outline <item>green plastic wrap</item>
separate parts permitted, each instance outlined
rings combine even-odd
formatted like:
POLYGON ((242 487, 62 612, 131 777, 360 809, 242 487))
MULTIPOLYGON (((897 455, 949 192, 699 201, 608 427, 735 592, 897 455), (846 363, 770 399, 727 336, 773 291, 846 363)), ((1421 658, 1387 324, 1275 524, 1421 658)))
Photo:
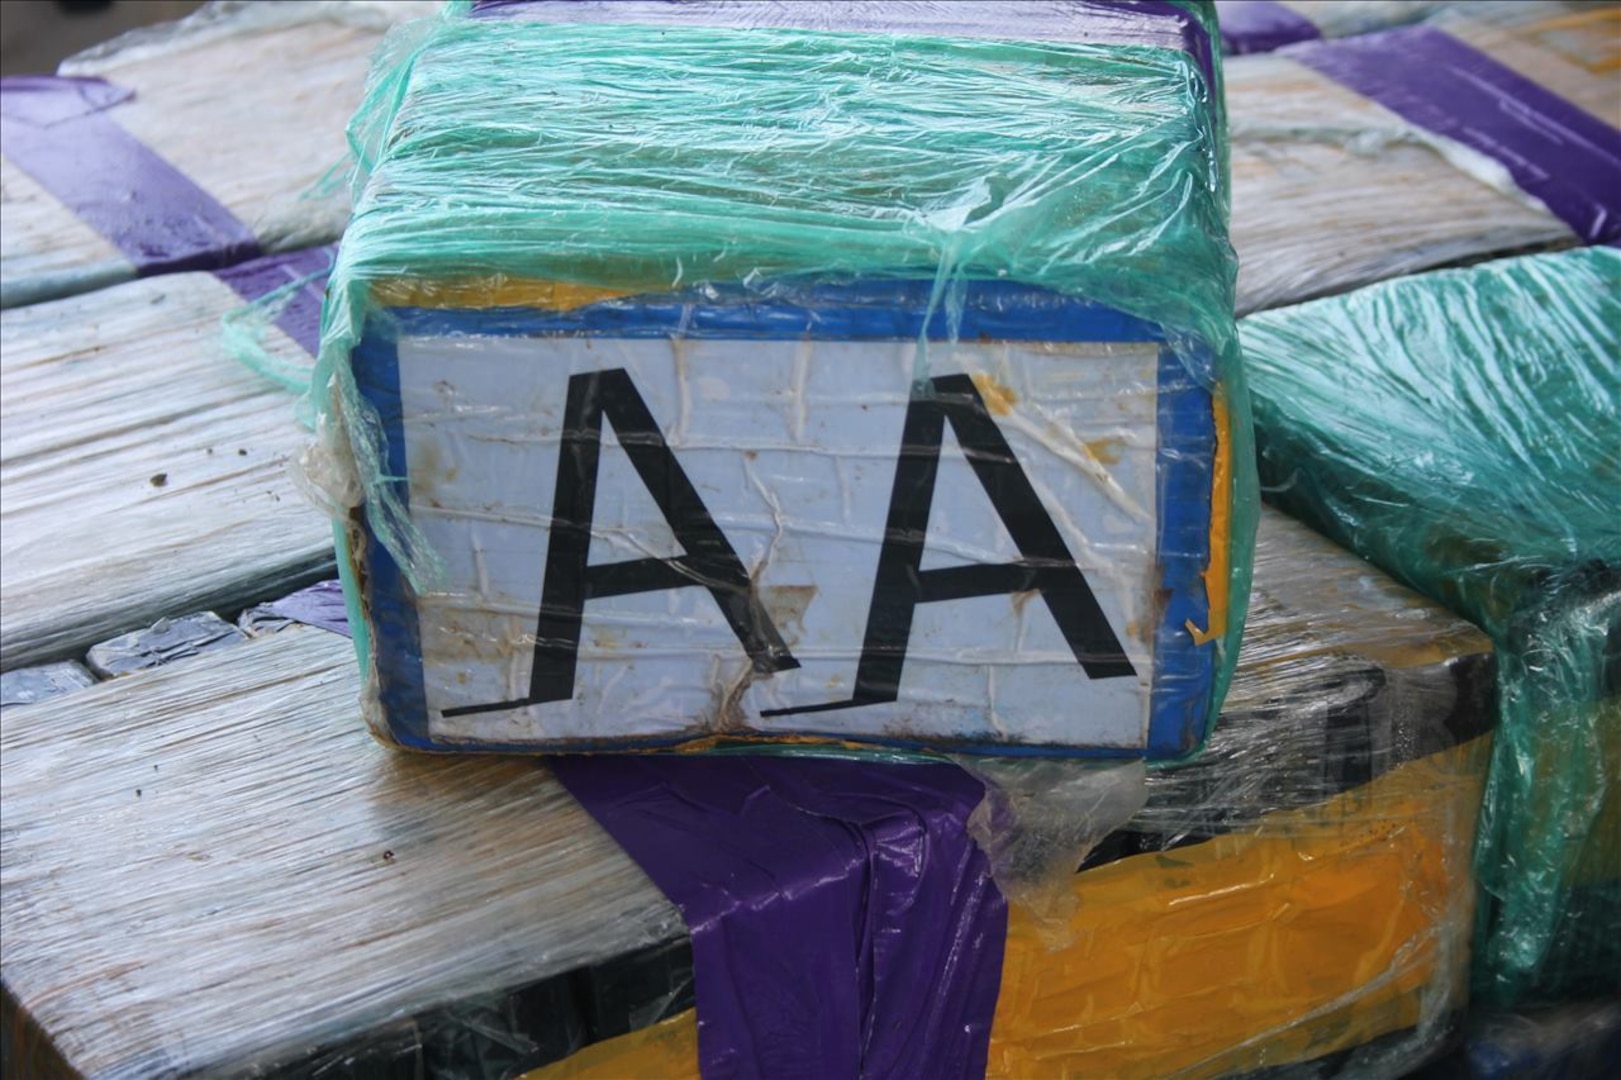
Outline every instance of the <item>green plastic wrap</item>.
POLYGON ((1494 638, 1499 654, 1501 719, 1476 858, 1484 894, 1474 963, 1477 999, 1495 1005, 1621 991, 1621 671, 1616 656, 1621 630, 1621 251, 1593 248, 1399 280, 1340 297, 1249 317, 1240 325, 1254 393, 1263 494, 1406 582, 1475 621, 1494 638))
MULTIPOLYGON (((1175 488, 1163 473, 1147 489, 1173 516, 1202 499, 1210 539, 1199 569, 1211 619, 1176 616, 1171 631, 1216 654, 1183 741, 1150 752, 1164 758, 1192 750, 1226 690, 1241 633, 1255 515, 1247 406, 1232 315, 1235 263, 1226 235, 1228 193, 1218 58, 1209 55, 1210 6, 1151 5, 1144 11, 1081 3, 988 9, 998 28, 946 37, 924 12, 852 4, 854 16, 913 20, 901 28, 805 29, 768 4, 769 25, 638 24, 610 5, 614 26, 577 16, 598 6, 534 5, 531 12, 459 10, 394 36, 350 130, 358 168, 354 215, 330 283, 316 384, 324 450, 311 469, 332 496, 356 573, 357 625, 373 623, 361 664, 375 669, 381 625, 399 623, 399 612, 374 604, 376 557, 398 567, 402 594, 467 605, 473 591, 445 585, 445 558, 406 508, 424 500, 422 457, 405 463, 386 417, 356 379, 367 341, 391 348, 419 313, 574 310, 600 301, 751 296, 750 302, 818 305, 816 289, 923 282, 925 328, 944 318, 945 339, 918 330, 909 375, 914 392, 948 369, 976 290, 1021 289, 1151 324, 1186 384, 1206 396, 1205 425, 1219 433, 1215 451, 1139 433, 1126 440, 1205 472, 1204 488, 1175 488)), ((394 726, 374 673, 374 728, 394 726)), ((1156 618, 1176 609, 1150 588, 1143 609, 1156 618)), ((446 748, 437 738, 395 740, 418 748, 446 748)), ((494 737, 460 736, 462 744, 496 748, 494 737)), ((1100 551, 1130 546, 1095 534, 1100 551)))

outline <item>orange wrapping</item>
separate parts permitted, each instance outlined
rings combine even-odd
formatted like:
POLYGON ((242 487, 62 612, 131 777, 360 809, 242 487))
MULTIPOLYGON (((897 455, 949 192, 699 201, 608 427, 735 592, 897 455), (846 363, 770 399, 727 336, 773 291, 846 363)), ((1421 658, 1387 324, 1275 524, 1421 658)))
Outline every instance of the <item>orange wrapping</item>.
MULTIPOLYGON (((1435 984, 1462 978, 1472 910, 1468 860, 1490 736, 1397 767, 1369 784, 1304 809, 1268 814, 1255 829, 1168 852, 1134 856, 1076 875, 1072 944, 1049 952, 1036 921, 1016 907, 1011 911, 1002 989, 991 1041, 989 1077, 1209 1077, 1309 1060, 1437 1020, 1431 1001, 1456 1000, 1454 987, 1435 984)), ((621 1080, 628 1077, 697 1078, 696 1013, 691 1012, 593 1047, 526 1076, 525 1080, 621 1080)))

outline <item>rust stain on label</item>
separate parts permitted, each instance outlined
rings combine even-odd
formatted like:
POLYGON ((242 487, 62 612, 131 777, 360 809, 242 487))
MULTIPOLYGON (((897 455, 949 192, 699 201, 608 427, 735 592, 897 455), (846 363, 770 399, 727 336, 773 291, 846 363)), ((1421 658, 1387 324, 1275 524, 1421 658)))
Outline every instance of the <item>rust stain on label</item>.
POLYGON ((1123 448, 1123 441, 1117 438, 1107 437, 1099 439, 1087 441, 1083 444, 1089 453, 1097 460, 1105 464, 1117 464, 1120 460, 1123 448))
POLYGON ((793 645, 804 632, 803 618, 809 605, 819 591, 818 585, 783 585, 760 588, 762 604, 785 637, 789 645, 793 645))
POLYGON ((998 416, 1005 416, 1010 414, 1014 405, 1019 401, 1014 391, 990 374, 981 372, 971 375, 973 383, 980 393, 991 413, 998 416))

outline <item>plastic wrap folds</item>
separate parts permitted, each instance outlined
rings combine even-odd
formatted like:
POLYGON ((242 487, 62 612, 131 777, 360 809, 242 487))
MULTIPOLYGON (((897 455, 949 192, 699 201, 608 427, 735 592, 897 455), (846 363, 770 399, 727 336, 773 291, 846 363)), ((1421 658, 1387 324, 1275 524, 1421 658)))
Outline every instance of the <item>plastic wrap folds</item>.
POLYGON ((1501 726, 1486 799, 1477 863, 1484 896, 1474 961, 1477 996, 1491 1005, 1616 991, 1621 985, 1621 782, 1621 695, 1614 650, 1621 623, 1621 540, 1615 498, 1621 479, 1616 433, 1621 414, 1621 251, 1594 248, 1400 280, 1335 299, 1253 316, 1243 323, 1245 350, 1255 378, 1261 467, 1265 494, 1403 580, 1485 627, 1499 647, 1501 726))
POLYGON ((610 750, 762 740, 935 749, 1178 757, 1201 742, 1229 676, 1241 627, 1253 519, 1244 392, 1233 345, 1223 122, 1207 5, 1123 7, 1081 1, 1057 5, 475 4, 399 41, 350 129, 363 168, 325 314, 319 383, 326 476, 358 504, 342 518, 375 729, 417 749, 610 750))
MULTIPOLYGON (((1401 1075, 1442 1051, 1457 1028, 1464 1004, 1473 906, 1470 852, 1491 740, 1492 658, 1484 635, 1400 587, 1295 522, 1264 515, 1256 550, 1252 622, 1226 711, 1201 758, 1150 770, 1147 806, 1094 850, 1067 883, 1068 909, 1011 904, 985 1075, 996 1077, 1067 1075, 1134 1077, 1244 1075, 1278 1069, 1312 1076, 1401 1075)), ((532 1075, 534 1080, 698 1075, 704 1055, 702 979, 697 1009, 585 1049, 532 1075)), ((723 894, 739 911, 769 910, 770 887, 751 874, 731 877, 723 894)), ((719 835, 758 845, 765 821, 731 822, 717 807, 709 820, 719 835)), ((940 1013, 930 1001, 912 1031, 940 1013)), ((694 925, 696 940, 713 927, 694 925)))

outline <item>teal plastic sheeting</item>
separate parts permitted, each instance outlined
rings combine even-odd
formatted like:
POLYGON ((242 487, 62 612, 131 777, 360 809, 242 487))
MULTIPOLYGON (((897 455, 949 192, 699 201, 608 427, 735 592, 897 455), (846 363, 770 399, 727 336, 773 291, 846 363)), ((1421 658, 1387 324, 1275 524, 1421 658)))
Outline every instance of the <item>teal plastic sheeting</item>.
POLYGON ((1621 706, 1621 250, 1592 248, 1398 280, 1336 298, 1252 316, 1240 325, 1253 390, 1263 494, 1416 588, 1470 618, 1492 635, 1498 651, 1501 719, 1476 856, 1482 892, 1474 964, 1476 999, 1498 1005, 1621 991, 1621 706))
POLYGON ((349 132, 359 166, 355 210, 330 283, 316 389, 340 517, 383 548, 418 593, 443 566, 405 508, 388 454, 387 426, 357 386, 352 354, 385 309, 500 309, 534 282, 568 295, 792 297, 808 283, 924 282, 929 320, 942 313, 950 332, 940 341, 919 333, 916 373, 928 372, 929 352, 954 348, 970 296, 990 284, 1041 289, 1152 323, 1197 389, 1207 391, 1227 445, 1202 452, 1215 479, 1199 491, 1160 495, 1171 505, 1208 505, 1217 535, 1201 587, 1227 599, 1225 621, 1205 631, 1185 620, 1197 647, 1217 642, 1208 717, 1222 696, 1240 636, 1255 517, 1247 400, 1238 363, 1219 63, 1209 55, 1210 5, 1029 5, 1063 14, 1063 30, 1014 41, 1022 27, 952 36, 929 22, 903 31, 757 26, 599 24, 535 17, 474 17, 462 9, 394 36, 349 132))

